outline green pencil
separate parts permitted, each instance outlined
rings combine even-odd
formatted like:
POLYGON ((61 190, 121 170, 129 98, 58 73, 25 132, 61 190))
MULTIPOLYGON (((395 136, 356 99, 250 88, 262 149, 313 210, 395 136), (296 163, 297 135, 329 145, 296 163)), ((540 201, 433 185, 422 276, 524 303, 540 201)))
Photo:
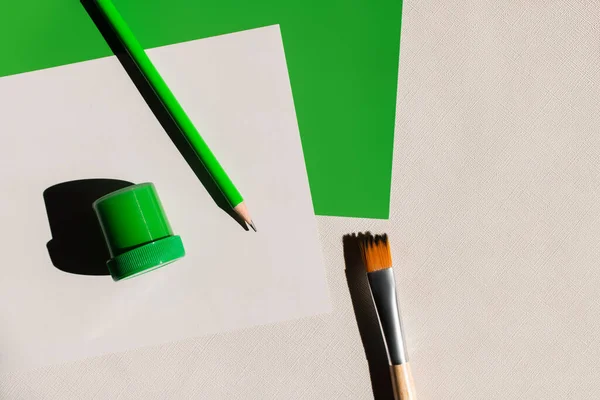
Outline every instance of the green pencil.
POLYGON ((242 196, 199 133, 193 123, 187 115, 170 89, 159 73, 122 17, 110 0, 95 0, 97 6, 141 72, 152 87, 198 157, 202 162, 217 185, 235 212, 256 231, 256 228, 250 216, 242 196))

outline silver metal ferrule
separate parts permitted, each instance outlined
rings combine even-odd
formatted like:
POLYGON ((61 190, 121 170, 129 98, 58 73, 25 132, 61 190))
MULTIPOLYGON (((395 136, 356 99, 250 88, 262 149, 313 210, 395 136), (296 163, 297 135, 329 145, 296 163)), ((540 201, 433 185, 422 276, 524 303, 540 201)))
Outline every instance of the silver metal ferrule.
POLYGON ((408 357, 405 343, 403 335, 403 331, 397 299, 395 287, 395 280, 392 268, 388 268, 368 273, 368 278, 373 299, 385 341, 389 359, 392 365, 399 365, 408 361, 408 357))

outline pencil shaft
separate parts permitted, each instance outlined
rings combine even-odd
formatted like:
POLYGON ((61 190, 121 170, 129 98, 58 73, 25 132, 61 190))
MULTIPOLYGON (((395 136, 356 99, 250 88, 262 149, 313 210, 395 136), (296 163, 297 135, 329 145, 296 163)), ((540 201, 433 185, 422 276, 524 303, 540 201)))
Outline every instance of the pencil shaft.
POLYGON ((129 54, 145 77, 173 119, 179 127, 184 136, 230 204, 232 208, 243 202, 243 198, 204 140, 172 92, 151 61, 118 11, 110 0, 95 0, 100 10, 129 54))

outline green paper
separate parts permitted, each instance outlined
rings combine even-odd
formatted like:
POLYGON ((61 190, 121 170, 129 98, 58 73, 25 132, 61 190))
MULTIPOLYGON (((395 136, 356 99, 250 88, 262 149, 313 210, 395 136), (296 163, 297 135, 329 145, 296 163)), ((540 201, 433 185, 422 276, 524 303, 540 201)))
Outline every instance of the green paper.
MULTIPOLYGON (((280 23, 315 212, 319 215, 384 218, 389 217, 389 208, 402 4, 400 0, 347 0, 341 1, 258 0, 254 1, 228 0, 210 2, 194 0, 113 0, 116 6, 144 48, 149 48, 280 23)), ((108 56, 112 52, 78 0, 9 0, 0 5, 0 77, 25 72, 108 56)))

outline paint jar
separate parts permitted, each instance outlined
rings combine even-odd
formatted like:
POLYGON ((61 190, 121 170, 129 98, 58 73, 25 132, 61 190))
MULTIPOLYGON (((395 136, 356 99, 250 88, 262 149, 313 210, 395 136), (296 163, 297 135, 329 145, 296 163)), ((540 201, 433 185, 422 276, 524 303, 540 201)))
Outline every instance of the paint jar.
POLYGON ((94 202, 93 206, 100 224, 111 258, 106 262, 112 278, 116 281, 137 276, 161 267, 180 259, 186 254, 181 238, 174 235, 153 183, 143 183, 124 188, 104 196, 94 202))

